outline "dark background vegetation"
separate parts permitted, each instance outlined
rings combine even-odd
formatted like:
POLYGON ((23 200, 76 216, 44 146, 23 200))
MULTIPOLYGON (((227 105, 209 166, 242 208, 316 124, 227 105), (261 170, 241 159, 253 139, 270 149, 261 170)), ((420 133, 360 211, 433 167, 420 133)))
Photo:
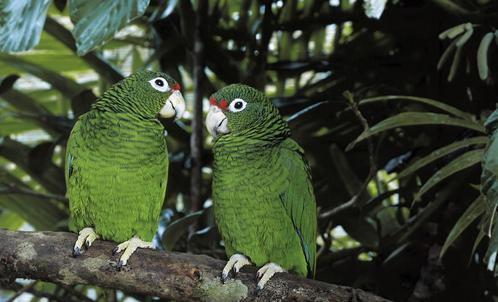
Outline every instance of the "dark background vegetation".
MULTIPOLYGON (((486 222, 474 219, 487 211, 479 192, 482 151, 487 141, 483 125, 485 119, 495 108, 497 46, 493 40, 489 48, 489 74, 482 80, 478 71, 477 52, 484 35, 498 27, 498 2, 490 0, 389 0, 381 19, 367 18, 362 2, 305 0, 265 1, 250 0, 232 1, 151 1, 142 16, 132 21, 111 40, 96 48, 78 44, 81 56, 77 54, 66 0, 55 1, 50 5, 40 41, 33 50, 14 54, 4 43, 0 58, 0 227, 16 230, 67 230, 68 209, 63 174, 65 143, 76 117, 88 110, 90 104, 112 84, 131 72, 147 68, 166 71, 180 82, 191 113, 178 122, 164 121, 170 154, 170 171, 166 201, 157 238, 160 248, 225 257, 211 212, 211 139, 203 128, 202 110, 207 111, 207 96, 229 83, 244 82, 265 91, 289 122, 293 136, 305 150, 311 165, 319 215, 317 279, 364 289, 396 301, 494 301, 498 295, 497 281, 482 261, 488 244, 486 222), (473 35, 437 69, 438 61, 453 39, 439 39, 438 35, 446 29, 467 22, 473 23, 473 35), (398 177, 404 169, 427 155, 433 160, 414 171, 398 177), (440 155, 430 152, 456 142, 461 144, 440 155), (427 98, 431 100, 390 98, 385 95, 402 95, 427 98), (348 148, 362 132, 367 138, 348 148), (389 125, 372 126, 392 116, 389 125), (459 108, 451 113, 443 104, 459 108), (445 256, 439 258, 445 241, 445 256), (472 144, 467 139, 479 136, 472 144), (360 100, 379 96, 369 102, 360 100), (432 187, 423 187, 428 180, 432 187)), ((116 293, 89 286, 66 287, 39 281, 27 290, 34 296, 65 300, 81 292, 93 300, 107 300, 116 293)), ((11 297, 15 287, 4 285, 0 299, 11 297)), ((28 284, 34 281, 18 280, 18 284, 28 284)), ((128 294, 118 293, 119 300, 128 294)))

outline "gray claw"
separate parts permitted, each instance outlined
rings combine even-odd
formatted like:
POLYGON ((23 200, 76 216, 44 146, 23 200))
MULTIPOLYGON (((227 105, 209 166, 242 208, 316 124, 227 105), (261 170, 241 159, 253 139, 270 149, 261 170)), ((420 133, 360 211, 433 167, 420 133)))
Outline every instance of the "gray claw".
POLYGON ((124 266, 123 261, 120 260, 117 265, 118 266, 116 266, 118 271, 122 271, 121 270, 124 266))
POLYGON ((117 245, 112 251, 112 255, 116 255, 118 250, 118 249, 117 245))
POLYGON ((80 255, 82 254, 81 251, 79 247, 74 247, 72 255, 74 257, 82 256, 80 255))
POLYGON ((221 276, 221 280, 224 285, 225 283, 228 279, 229 278, 229 274, 226 274, 222 273, 221 276))

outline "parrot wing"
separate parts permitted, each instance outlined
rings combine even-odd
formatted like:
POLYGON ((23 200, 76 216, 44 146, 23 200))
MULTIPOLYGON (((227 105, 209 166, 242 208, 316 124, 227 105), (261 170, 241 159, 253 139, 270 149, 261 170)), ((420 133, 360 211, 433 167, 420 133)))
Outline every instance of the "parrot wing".
POLYGON ((281 156, 284 166, 288 170, 287 179, 287 186, 280 196, 281 201, 294 226, 296 234, 299 237, 302 249, 307 263, 308 271, 308 277, 314 277, 316 264, 316 230, 317 226, 316 217, 316 207, 311 178, 310 169, 305 158, 303 149, 292 139, 289 138, 284 141, 281 156))
POLYGON ((70 201, 70 208, 71 216, 69 220, 69 226, 70 230, 78 232, 80 228, 79 224, 74 220, 76 216, 80 216, 81 212, 84 211, 84 205, 80 198, 74 198, 74 196, 77 184, 71 177, 73 176, 73 172, 78 169, 76 168, 79 156, 80 149, 78 146, 81 139, 81 122, 77 121, 72 129, 71 134, 68 140, 66 148, 65 174, 66 192, 66 196, 70 201))

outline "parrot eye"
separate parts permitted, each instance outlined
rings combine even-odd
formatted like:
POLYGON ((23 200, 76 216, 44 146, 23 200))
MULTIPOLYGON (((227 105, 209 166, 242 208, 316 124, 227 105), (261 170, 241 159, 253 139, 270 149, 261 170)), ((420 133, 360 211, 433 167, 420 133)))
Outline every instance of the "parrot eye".
POLYGON ((239 112, 245 109, 247 104, 247 102, 242 99, 238 98, 236 98, 230 103, 229 107, 229 111, 234 112, 239 112))
POLYGON ((165 92, 170 91, 170 88, 167 82, 164 78, 160 77, 158 77, 149 81, 149 82, 153 88, 161 92, 165 92))

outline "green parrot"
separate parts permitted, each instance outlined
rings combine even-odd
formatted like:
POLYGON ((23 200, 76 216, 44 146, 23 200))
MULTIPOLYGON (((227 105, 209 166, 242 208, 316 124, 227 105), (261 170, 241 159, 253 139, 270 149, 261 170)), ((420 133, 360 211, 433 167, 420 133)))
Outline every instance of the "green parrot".
POLYGON ((269 99, 260 91, 242 84, 233 84, 218 91, 210 97, 210 107, 206 120, 207 129, 214 138, 213 151, 214 155, 212 193, 215 219, 224 242, 226 253, 229 259, 222 272, 222 279, 226 280, 231 270, 236 274, 245 265, 254 264, 260 268, 257 273, 258 288, 262 289, 270 278, 276 273, 287 271, 303 276, 314 277, 316 261, 316 204, 308 165, 304 157, 303 149, 291 138, 289 128, 269 99))
POLYGON ((89 248, 96 238, 121 242, 112 253, 124 251, 118 264, 118 268, 124 266, 137 248, 152 248, 152 240, 156 230, 166 190, 168 167, 168 155, 163 126, 156 117, 160 116, 167 118, 180 117, 185 109, 185 102, 179 90, 179 83, 163 72, 141 71, 134 74, 114 85, 103 94, 93 105, 90 111, 80 116, 71 132, 67 145, 65 176, 70 213, 69 229, 80 234, 73 248, 73 256, 81 256, 83 245, 89 248))

